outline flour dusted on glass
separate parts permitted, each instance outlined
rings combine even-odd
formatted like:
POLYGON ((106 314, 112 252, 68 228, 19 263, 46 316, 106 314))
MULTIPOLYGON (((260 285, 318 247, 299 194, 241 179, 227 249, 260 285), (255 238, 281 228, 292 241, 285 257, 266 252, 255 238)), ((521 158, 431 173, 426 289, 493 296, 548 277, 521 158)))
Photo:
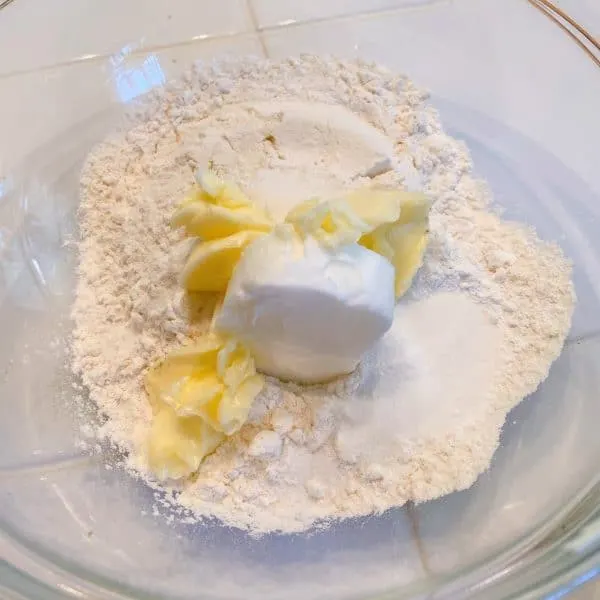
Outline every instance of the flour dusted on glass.
POLYGON ((471 175, 471 160, 464 145, 444 134, 436 112, 426 103, 427 95, 408 80, 374 65, 306 57, 278 62, 245 59, 196 67, 182 82, 156 92, 134 109, 128 127, 100 144, 89 157, 82 174, 81 229, 79 280, 74 308, 73 365, 89 389, 91 398, 106 418, 96 435, 108 438, 126 454, 125 464, 156 488, 146 464, 144 443, 152 415, 142 385, 146 367, 208 327, 214 300, 209 296, 186 299, 176 279, 190 245, 168 226, 171 212, 192 185, 194 170, 210 165, 222 176, 235 181, 278 217, 297 201, 373 182, 424 190, 432 199, 430 242, 421 271, 408 295, 397 306, 394 326, 352 375, 324 386, 302 387, 270 379, 253 407, 248 424, 204 461, 196 479, 168 488, 168 497, 198 518, 211 517, 254 532, 303 530, 334 519, 379 512, 409 501, 421 502, 471 485, 490 463, 507 411, 538 386, 562 348, 574 304, 569 265, 557 247, 542 242, 527 228, 503 221, 491 210, 488 189, 471 175), (325 104, 353 112, 330 128, 319 115, 325 104))

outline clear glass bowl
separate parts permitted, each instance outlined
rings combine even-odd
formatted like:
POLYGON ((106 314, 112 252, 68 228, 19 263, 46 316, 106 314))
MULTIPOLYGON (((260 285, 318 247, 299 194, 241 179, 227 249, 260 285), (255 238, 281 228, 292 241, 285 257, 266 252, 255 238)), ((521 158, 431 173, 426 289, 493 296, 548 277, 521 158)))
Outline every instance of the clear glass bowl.
POLYGON ((600 172, 597 167, 599 73, 592 61, 559 29, 523 0, 459 0, 455 2, 288 2, 253 0, 250 29, 214 37, 201 35, 174 45, 141 41, 111 56, 87 56, 69 64, 0 77, 0 154, 4 171, 0 172, 0 593, 11 598, 376 598, 539 598, 554 589, 558 595, 600 570, 600 457, 600 285, 600 172), (103 466, 102 456, 81 453, 66 352, 74 277, 78 173, 87 151, 114 127, 124 107, 133 98, 179 74, 192 61, 228 53, 282 56, 306 52, 367 57, 407 73, 431 90, 448 132, 469 144, 478 173, 487 179, 506 215, 534 225, 543 238, 557 240, 574 262, 578 302, 571 334, 546 383, 509 415, 493 464, 472 489, 420 506, 410 506, 373 517, 341 522, 326 531, 256 539, 219 525, 189 526, 153 515, 154 493, 139 482, 103 466), (364 5, 375 11, 357 14, 364 5))

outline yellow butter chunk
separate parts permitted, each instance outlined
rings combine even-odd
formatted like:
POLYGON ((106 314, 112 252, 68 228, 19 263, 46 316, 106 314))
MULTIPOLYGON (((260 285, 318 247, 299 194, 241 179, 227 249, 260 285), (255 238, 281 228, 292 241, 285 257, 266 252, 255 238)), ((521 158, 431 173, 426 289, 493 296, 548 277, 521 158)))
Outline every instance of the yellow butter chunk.
POLYGON ((228 389, 220 396, 202 406, 198 413, 204 421, 216 430, 226 435, 231 435, 240 429, 247 419, 249 410, 254 400, 264 386, 264 379, 262 375, 256 374, 244 380, 234 392, 228 389))
POLYGON ((213 333, 209 333, 195 343, 172 352, 161 364, 150 370, 146 376, 146 387, 154 415, 149 442, 149 463, 154 473, 161 478, 178 478, 188 476, 197 470, 202 459, 216 448, 225 438, 239 430, 246 421, 251 405, 264 386, 264 378, 256 373, 254 361, 246 348, 235 340, 223 338, 213 333))
POLYGON ((241 384, 245 378, 254 374, 254 362, 249 352, 243 345, 230 338, 219 351, 217 355, 217 372, 228 387, 235 388, 241 384))
POLYGON ((189 235, 199 235, 207 239, 212 239, 240 231, 237 225, 240 221, 247 222, 254 228, 259 228, 266 231, 273 226, 273 222, 266 212, 259 207, 234 183, 221 179, 211 171, 205 171, 196 176, 197 184, 189 195, 181 204, 173 216, 171 223, 175 227, 184 227, 189 235))
POLYGON ((225 435, 215 430, 199 417, 180 417, 170 406, 162 406, 154 416, 148 440, 148 465, 157 478, 161 480, 183 478, 197 471, 204 457, 213 452, 224 439, 225 435))
POLYGON ((264 232, 247 230, 236 233, 226 237, 208 241, 200 241, 194 248, 187 259, 181 275, 183 286, 190 291, 201 292, 220 292, 225 291, 235 267, 239 261, 243 252, 248 245, 265 233, 264 232))
POLYGON ((191 370, 189 364, 173 366, 167 362, 149 374, 147 378, 147 389, 150 396, 152 405, 159 408, 166 403, 180 416, 199 416, 204 405, 221 396, 225 390, 223 383, 214 375, 209 372, 197 369, 191 370))
POLYGON ((254 400, 262 390, 264 386, 264 377, 256 373, 242 381, 234 394, 229 389, 224 393, 223 398, 219 406, 219 422, 225 434, 230 435, 239 430, 248 418, 248 414, 254 400))
POLYGON ((269 217, 256 208, 248 207, 232 208, 204 202, 188 202, 181 206, 175 213, 171 221, 172 227, 183 227, 187 235, 200 237, 204 240, 211 240, 225 237, 246 230, 254 230, 267 232, 272 229, 273 224, 269 217))
POLYGON ((248 229, 268 232, 273 226, 273 221, 266 213, 252 202, 237 185, 221 179, 211 171, 205 171, 197 176, 198 185, 191 194, 180 206, 173 215, 171 222, 173 227, 183 227, 188 235, 200 237, 205 240, 210 240, 224 237, 248 229))
POLYGON ((400 215, 394 222, 382 224, 363 236, 359 241, 361 245, 376 252, 389 260, 395 268, 395 292, 397 298, 401 296, 408 290, 416 273, 421 266, 428 239, 428 217, 431 204, 424 194, 408 192, 398 192, 400 200, 400 215))
POLYGON ((201 191, 200 198, 205 201, 227 207, 231 208, 250 207, 254 207, 252 202, 236 184, 221 179, 212 170, 208 170, 201 173, 197 176, 197 181, 201 191))
MULTIPOLYGON (((241 426, 247 415, 247 411, 259 390, 252 397, 248 397, 247 387, 241 387, 249 380, 255 381, 256 371, 254 361, 247 349, 237 341, 223 338, 213 333, 209 333, 195 343, 170 353, 163 362, 149 371, 146 377, 146 386, 153 408, 168 404, 179 416, 203 416, 205 407, 213 401, 220 405, 225 392, 232 394, 232 402, 237 408, 241 426), (241 388, 243 393, 238 398, 238 392, 241 388)), ((230 423, 214 422, 214 428, 229 434, 233 432, 230 423)))
POLYGON ((247 245, 254 241, 258 236, 269 232, 274 224, 268 215, 254 204, 235 184, 223 180, 210 170, 197 175, 198 185, 187 199, 176 210, 171 220, 172 227, 183 227, 187 235, 199 237, 198 242, 188 257, 181 276, 184 287, 190 291, 199 292, 225 292, 234 269, 247 245))
POLYGON ((322 202, 317 199, 311 199, 297 206, 289 212, 286 218, 286 222, 291 223, 299 234, 304 238, 309 235, 313 237, 323 246, 333 249, 356 242, 365 233, 372 229, 344 199, 332 200, 322 202))
POLYGON ((405 193, 397 190, 381 188, 361 188, 363 189, 354 190, 346 194, 343 199, 357 215, 370 226, 371 229, 375 229, 381 225, 394 222, 399 219, 405 193))

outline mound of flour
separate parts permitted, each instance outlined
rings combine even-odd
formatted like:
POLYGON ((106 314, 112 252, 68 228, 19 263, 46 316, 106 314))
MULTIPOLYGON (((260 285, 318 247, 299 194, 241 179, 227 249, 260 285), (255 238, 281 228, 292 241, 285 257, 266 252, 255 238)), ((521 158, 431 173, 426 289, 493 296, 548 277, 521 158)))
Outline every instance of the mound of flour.
POLYGON ((507 412, 538 386, 561 349, 569 326, 574 303, 569 264, 556 246, 541 242, 532 230, 503 220, 492 210, 486 185, 474 178, 467 148, 444 134, 436 111, 427 104, 427 95, 408 80, 375 65, 307 57, 279 62, 240 60, 196 67, 179 83, 154 92, 133 108, 126 126, 94 149, 86 162, 81 179, 79 279, 74 307, 73 366, 105 420, 96 433, 123 450, 125 465, 157 489, 146 464, 144 443, 152 415, 142 386, 145 368, 207 327, 215 300, 210 296, 184 297, 176 279, 190 244, 168 226, 172 210, 191 187, 195 170, 209 165, 224 177, 238 182, 256 200, 281 217, 296 201, 372 182, 424 190, 433 200, 430 240, 424 263, 410 293, 399 302, 392 329, 352 375, 325 386, 299 387, 270 379, 253 407, 249 423, 204 461, 196 479, 166 487, 167 497, 198 519, 215 516, 225 523, 255 532, 303 530, 333 519, 379 512, 409 501, 421 502, 470 486, 489 465, 507 412))

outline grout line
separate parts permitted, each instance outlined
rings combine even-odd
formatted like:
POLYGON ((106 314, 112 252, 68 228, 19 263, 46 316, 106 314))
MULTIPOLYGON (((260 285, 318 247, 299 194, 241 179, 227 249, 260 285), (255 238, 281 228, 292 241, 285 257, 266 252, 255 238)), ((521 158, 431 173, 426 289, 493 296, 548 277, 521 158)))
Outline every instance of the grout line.
POLYGON ((264 56, 269 59, 269 53, 262 32, 263 30, 260 28, 253 2, 253 0, 246 0, 246 6, 254 31, 258 37, 260 46, 264 56))
POLYGON ((45 474, 50 472, 59 471, 70 468, 77 467, 89 464, 95 461, 94 457, 89 455, 82 454, 80 455, 68 455, 49 460, 31 461, 21 465, 14 465, 0 466, 0 480, 34 473, 40 473, 45 474))
MULTIPOLYGON (((166 50, 199 44, 206 42, 212 42, 233 39, 241 39, 257 35, 252 31, 246 31, 242 32, 228 32, 216 34, 208 34, 185 40, 181 42, 166 44, 158 44, 140 48, 126 54, 126 58, 142 56, 166 50)), ((3 80, 26 75, 45 72, 86 63, 92 63, 103 62, 112 57, 121 55, 120 51, 107 54, 88 54, 60 62, 29 68, 2 73, 0 73, 0 84, 3 80)))
MULTIPOLYGON (((259 27, 251 4, 252 0, 246 0, 251 20, 255 29, 250 31, 236 31, 207 34, 175 43, 150 45, 131 52, 128 56, 137 56, 150 54, 154 52, 193 45, 198 43, 222 40, 234 40, 255 35, 259 38, 259 42, 265 53, 265 57, 269 57, 262 33, 281 31, 326 23, 334 23, 380 17, 399 13, 429 10, 433 6, 441 4, 452 4, 457 0, 431 0, 426 4, 418 4, 397 8, 390 7, 376 10, 368 10, 359 12, 298 21, 286 22, 259 27)), ((43 72, 84 63, 102 62, 119 53, 119 51, 102 54, 88 54, 64 61, 2 73, 0 73, 0 83, 5 79, 35 73, 43 72)))
POLYGON ((412 502, 408 502, 405 506, 406 511, 410 524, 412 537, 415 544, 420 561, 424 571, 427 576, 432 576, 433 573, 430 567, 429 561, 422 538, 420 534, 419 520, 416 511, 415 506, 412 502))
POLYGON ((334 22, 347 21, 357 19, 364 19, 383 16, 400 13, 413 12, 428 10, 435 6, 442 4, 452 5, 457 0, 429 0, 425 3, 416 3, 403 6, 396 6, 393 4, 374 10, 367 9, 351 13, 343 13, 335 15, 322 17, 310 18, 302 20, 288 20, 270 25, 266 25, 258 28, 258 31, 263 31, 267 32, 298 28, 308 25, 317 25, 330 22, 334 22))
MULTIPOLYGON (((204 43, 231 40, 237 40, 254 36, 260 38, 258 31, 245 31, 241 32, 228 32, 216 34, 208 34, 199 36, 176 43, 162 44, 157 44, 139 48, 126 54, 124 58, 144 56, 158 52, 178 48, 204 43)), ((120 50, 109 54, 87 54, 67 60, 56 63, 48 64, 35 67, 0 73, 0 84, 4 80, 22 76, 46 72, 71 66, 74 66, 86 63, 92 63, 104 62, 114 56, 122 56, 120 50)))

